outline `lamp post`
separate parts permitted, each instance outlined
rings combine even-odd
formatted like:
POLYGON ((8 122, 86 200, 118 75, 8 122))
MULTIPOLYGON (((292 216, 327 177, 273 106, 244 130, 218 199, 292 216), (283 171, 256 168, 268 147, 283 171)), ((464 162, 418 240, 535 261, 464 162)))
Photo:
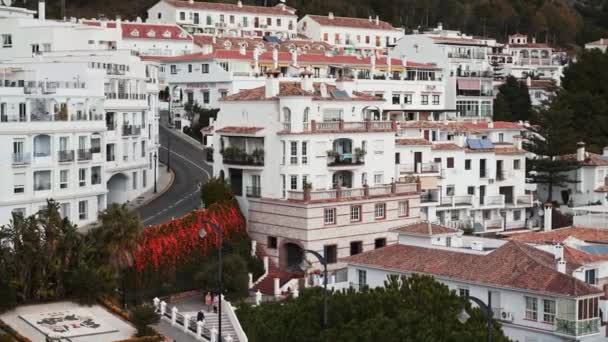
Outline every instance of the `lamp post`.
MULTIPOLYGON (((488 302, 487 306, 481 299, 471 296, 466 296, 465 298, 473 302, 479 306, 486 320, 487 326, 487 341, 492 342, 493 338, 492 337, 492 326, 493 312, 491 306, 491 293, 488 293, 488 302)), ((466 311, 466 309, 463 305, 463 307, 457 318, 463 325, 471 317, 466 311)))
MULTIPOLYGON (((324 304, 323 313, 323 328, 327 328, 328 312, 328 308, 327 287, 328 277, 327 264, 327 260, 319 253, 315 251, 311 250, 303 250, 303 254, 309 253, 315 256, 324 267, 324 271, 323 282, 324 287, 323 306, 324 304)), ((304 259, 301 265, 303 269, 308 269, 311 265, 304 259)))
POLYGON ((170 134, 171 134, 170 132, 167 136, 167 172, 170 172, 170 165, 171 143, 171 138, 170 134))
POLYGON ((157 160, 158 156, 156 151, 155 151, 153 156, 154 160, 154 193, 157 193, 157 160))
POLYGON ((221 308, 223 287, 222 272, 222 233, 221 229, 219 225, 210 221, 203 221, 201 227, 199 231, 199 238, 204 239, 207 234, 206 230, 204 229, 204 225, 207 224, 219 235, 218 256, 218 270, 219 288, 218 309, 218 331, 219 341, 223 340, 222 339, 222 324, 221 314, 222 310, 221 308))

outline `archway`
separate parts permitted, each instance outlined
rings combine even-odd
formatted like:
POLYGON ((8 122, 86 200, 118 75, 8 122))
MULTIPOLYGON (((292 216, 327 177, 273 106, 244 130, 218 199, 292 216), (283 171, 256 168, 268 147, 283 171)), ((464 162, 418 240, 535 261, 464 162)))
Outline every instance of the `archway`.
POLYGON ((49 157, 51 154, 51 140, 50 136, 45 134, 41 134, 36 136, 33 141, 34 143, 34 156, 37 157, 49 157))
POLYGON ((301 272, 301 264, 303 260, 304 256, 304 252, 301 246, 295 243, 289 242, 283 245, 283 259, 281 262, 281 266, 286 270, 292 272, 301 272))
POLYGON ((108 191, 107 198, 107 204, 110 205, 114 203, 118 203, 119 204, 124 203, 128 200, 127 193, 128 177, 122 173, 119 173, 112 176, 107 182, 107 187, 108 191))

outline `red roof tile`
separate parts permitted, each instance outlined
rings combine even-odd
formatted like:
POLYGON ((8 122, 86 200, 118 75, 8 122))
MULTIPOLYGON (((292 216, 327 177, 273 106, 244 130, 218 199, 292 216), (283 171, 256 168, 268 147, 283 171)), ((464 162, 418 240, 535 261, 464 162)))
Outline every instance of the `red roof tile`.
POLYGON ((431 144, 428 140, 420 138, 419 139, 413 138, 399 138, 401 139, 396 139, 395 143, 398 145, 431 145, 431 144))
POLYGON ((457 131, 476 131, 499 130, 524 130, 527 128, 522 124, 515 122, 495 121, 491 123, 485 122, 448 122, 444 121, 440 122, 436 121, 410 121, 401 123, 401 127, 406 128, 442 128, 457 131))
POLYGON ((438 234, 442 234, 457 233, 459 230, 447 227, 442 225, 436 224, 430 224, 427 220, 418 222, 393 229, 393 231, 404 234, 413 235, 420 235, 429 236, 438 234))
POLYGON ((526 152, 525 150, 521 149, 511 146, 503 147, 505 146, 495 146, 494 150, 496 154, 508 155, 517 154, 525 154, 526 152))
POLYGON ((484 255, 472 254, 454 251, 396 244, 348 257, 342 260, 350 264, 376 267, 403 272, 412 272, 419 273, 468 282, 519 289, 571 297, 601 294, 602 291, 569 275, 556 271, 554 255, 520 242, 510 241, 488 254, 484 255))
MULTIPOLYGON (((156 24, 142 23, 122 22, 121 25, 122 37, 125 39, 147 39, 170 40, 177 40, 190 41, 194 38, 178 25, 172 24, 156 24)), ((101 26, 101 21, 83 21, 84 25, 95 26, 101 26)), ((116 28, 116 22, 112 21, 105 22, 108 28, 116 28)))
MULTIPOLYGON (((314 92, 310 92, 303 89, 300 82, 280 82, 280 88, 278 97, 289 96, 306 96, 311 97, 315 100, 324 101, 383 101, 381 98, 366 94, 357 92, 353 92, 351 96, 347 97, 335 97, 333 91, 338 88, 334 85, 325 85, 327 90, 327 96, 322 98, 320 89, 322 84, 318 83, 314 83, 314 92)), ((238 93, 224 97, 221 101, 245 101, 268 100, 274 98, 266 98, 266 93, 265 86, 256 88, 243 90, 238 93)))
POLYGON ((433 144, 432 146, 432 150, 464 150, 464 148, 452 143, 441 143, 439 144, 433 144))
POLYGON ((244 134, 254 134, 264 129, 263 127, 256 127, 236 126, 227 126, 217 130, 217 133, 225 133, 244 134))
POLYGON ((581 227, 565 227, 567 228, 556 229, 546 232, 535 232, 511 235, 509 239, 523 242, 543 244, 550 243, 561 243, 571 236, 583 241, 604 243, 608 243, 608 229, 581 227))
POLYGON ((550 48, 550 46, 544 43, 528 43, 526 44, 509 44, 510 47, 521 48, 550 48))
POLYGON ((295 12, 295 10, 289 6, 279 5, 273 7, 269 7, 245 5, 238 6, 237 4, 203 2, 196 1, 192 3, 188 1, 170 0, 163 0, 167 3, 179 8, 187 8, 203 10, 208 10, 224 12, 235 12, 261 14, 282 15, 294 16, 295 20, 295 14, 289 12, 295 12))
MULTIPOLYGON (((604 159, 601 155, 589 152, 586 152, 585 160, 582 163, 583 166, 608 166, 608 159, 604 159)), ((567 154, 569 155, 564 155, 560 157, 561 159, 566 160, 574 161, 578 159, 577 158, 576 154, 567 154)))
POLYGON ((326 26, 336 26, 341 27, 362 28, 366 29, 387 30, 396 30, 390 23, 380 20, 377 25, 374 17, 370 22, 369 18, 363 18, 341 17, 334 16, 333 19, 327 16, 313 15, 306 15, 310 18, 320 24, 326 26))
POLYGON ((564 258, 568 264, 574 263, 580 266, 591 263, 603 261, 608 261, 608 254, 594 254, 588 253, 572 247, 564 246, 564 258))

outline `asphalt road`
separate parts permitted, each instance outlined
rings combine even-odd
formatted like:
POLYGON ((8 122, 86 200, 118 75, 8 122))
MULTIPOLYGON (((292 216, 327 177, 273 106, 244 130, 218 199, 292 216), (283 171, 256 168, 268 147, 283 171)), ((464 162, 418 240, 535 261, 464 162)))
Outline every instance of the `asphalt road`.
POLYGON ((159 156, 159 160, 167 164, 167 151, 170 138, 170 148, 171 152, 170 165, 175 174, 174 183, 168 191, 148 204, 136 209, 142 219, 145 226, 161 224, 184 215, 195 209, 200 207, 200 192, 198 185, 207 181, 212 171, 210 166, 203 162, 204 152, 201 147, 194 146, 187 138, 173 133, 161 123, 159 132, 161 146, 159 156))

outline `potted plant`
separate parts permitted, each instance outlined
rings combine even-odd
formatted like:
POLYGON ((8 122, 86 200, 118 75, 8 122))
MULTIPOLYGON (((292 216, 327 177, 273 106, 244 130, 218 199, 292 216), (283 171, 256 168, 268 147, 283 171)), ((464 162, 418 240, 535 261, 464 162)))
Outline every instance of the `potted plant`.
POLYGON ((363 159, 367 152, 362 148, 357 147, 355 150, 354 150, 357 162, 357 163, 361 163, 363 159))
POLYGON ((305 182, 303 185, 303 189, 312 189, 312 183, 308 182, 305 182))
POLYGON ((335 163, 339 158, 339 154, 337 151, 331 150, 329 150, 325 153, 327 153, 328 163, 335 163))
POLYGON ((243 151, 237 147, 231 146, 229 146, 223 150, 222 154, 226 160, 231 161, 237 161, 243 155, 243 151))
POLYGON ((262 164, 264 163, 264 149, 260 148, 255 148, 251 154, 253 158, 255 163, 262 164))

